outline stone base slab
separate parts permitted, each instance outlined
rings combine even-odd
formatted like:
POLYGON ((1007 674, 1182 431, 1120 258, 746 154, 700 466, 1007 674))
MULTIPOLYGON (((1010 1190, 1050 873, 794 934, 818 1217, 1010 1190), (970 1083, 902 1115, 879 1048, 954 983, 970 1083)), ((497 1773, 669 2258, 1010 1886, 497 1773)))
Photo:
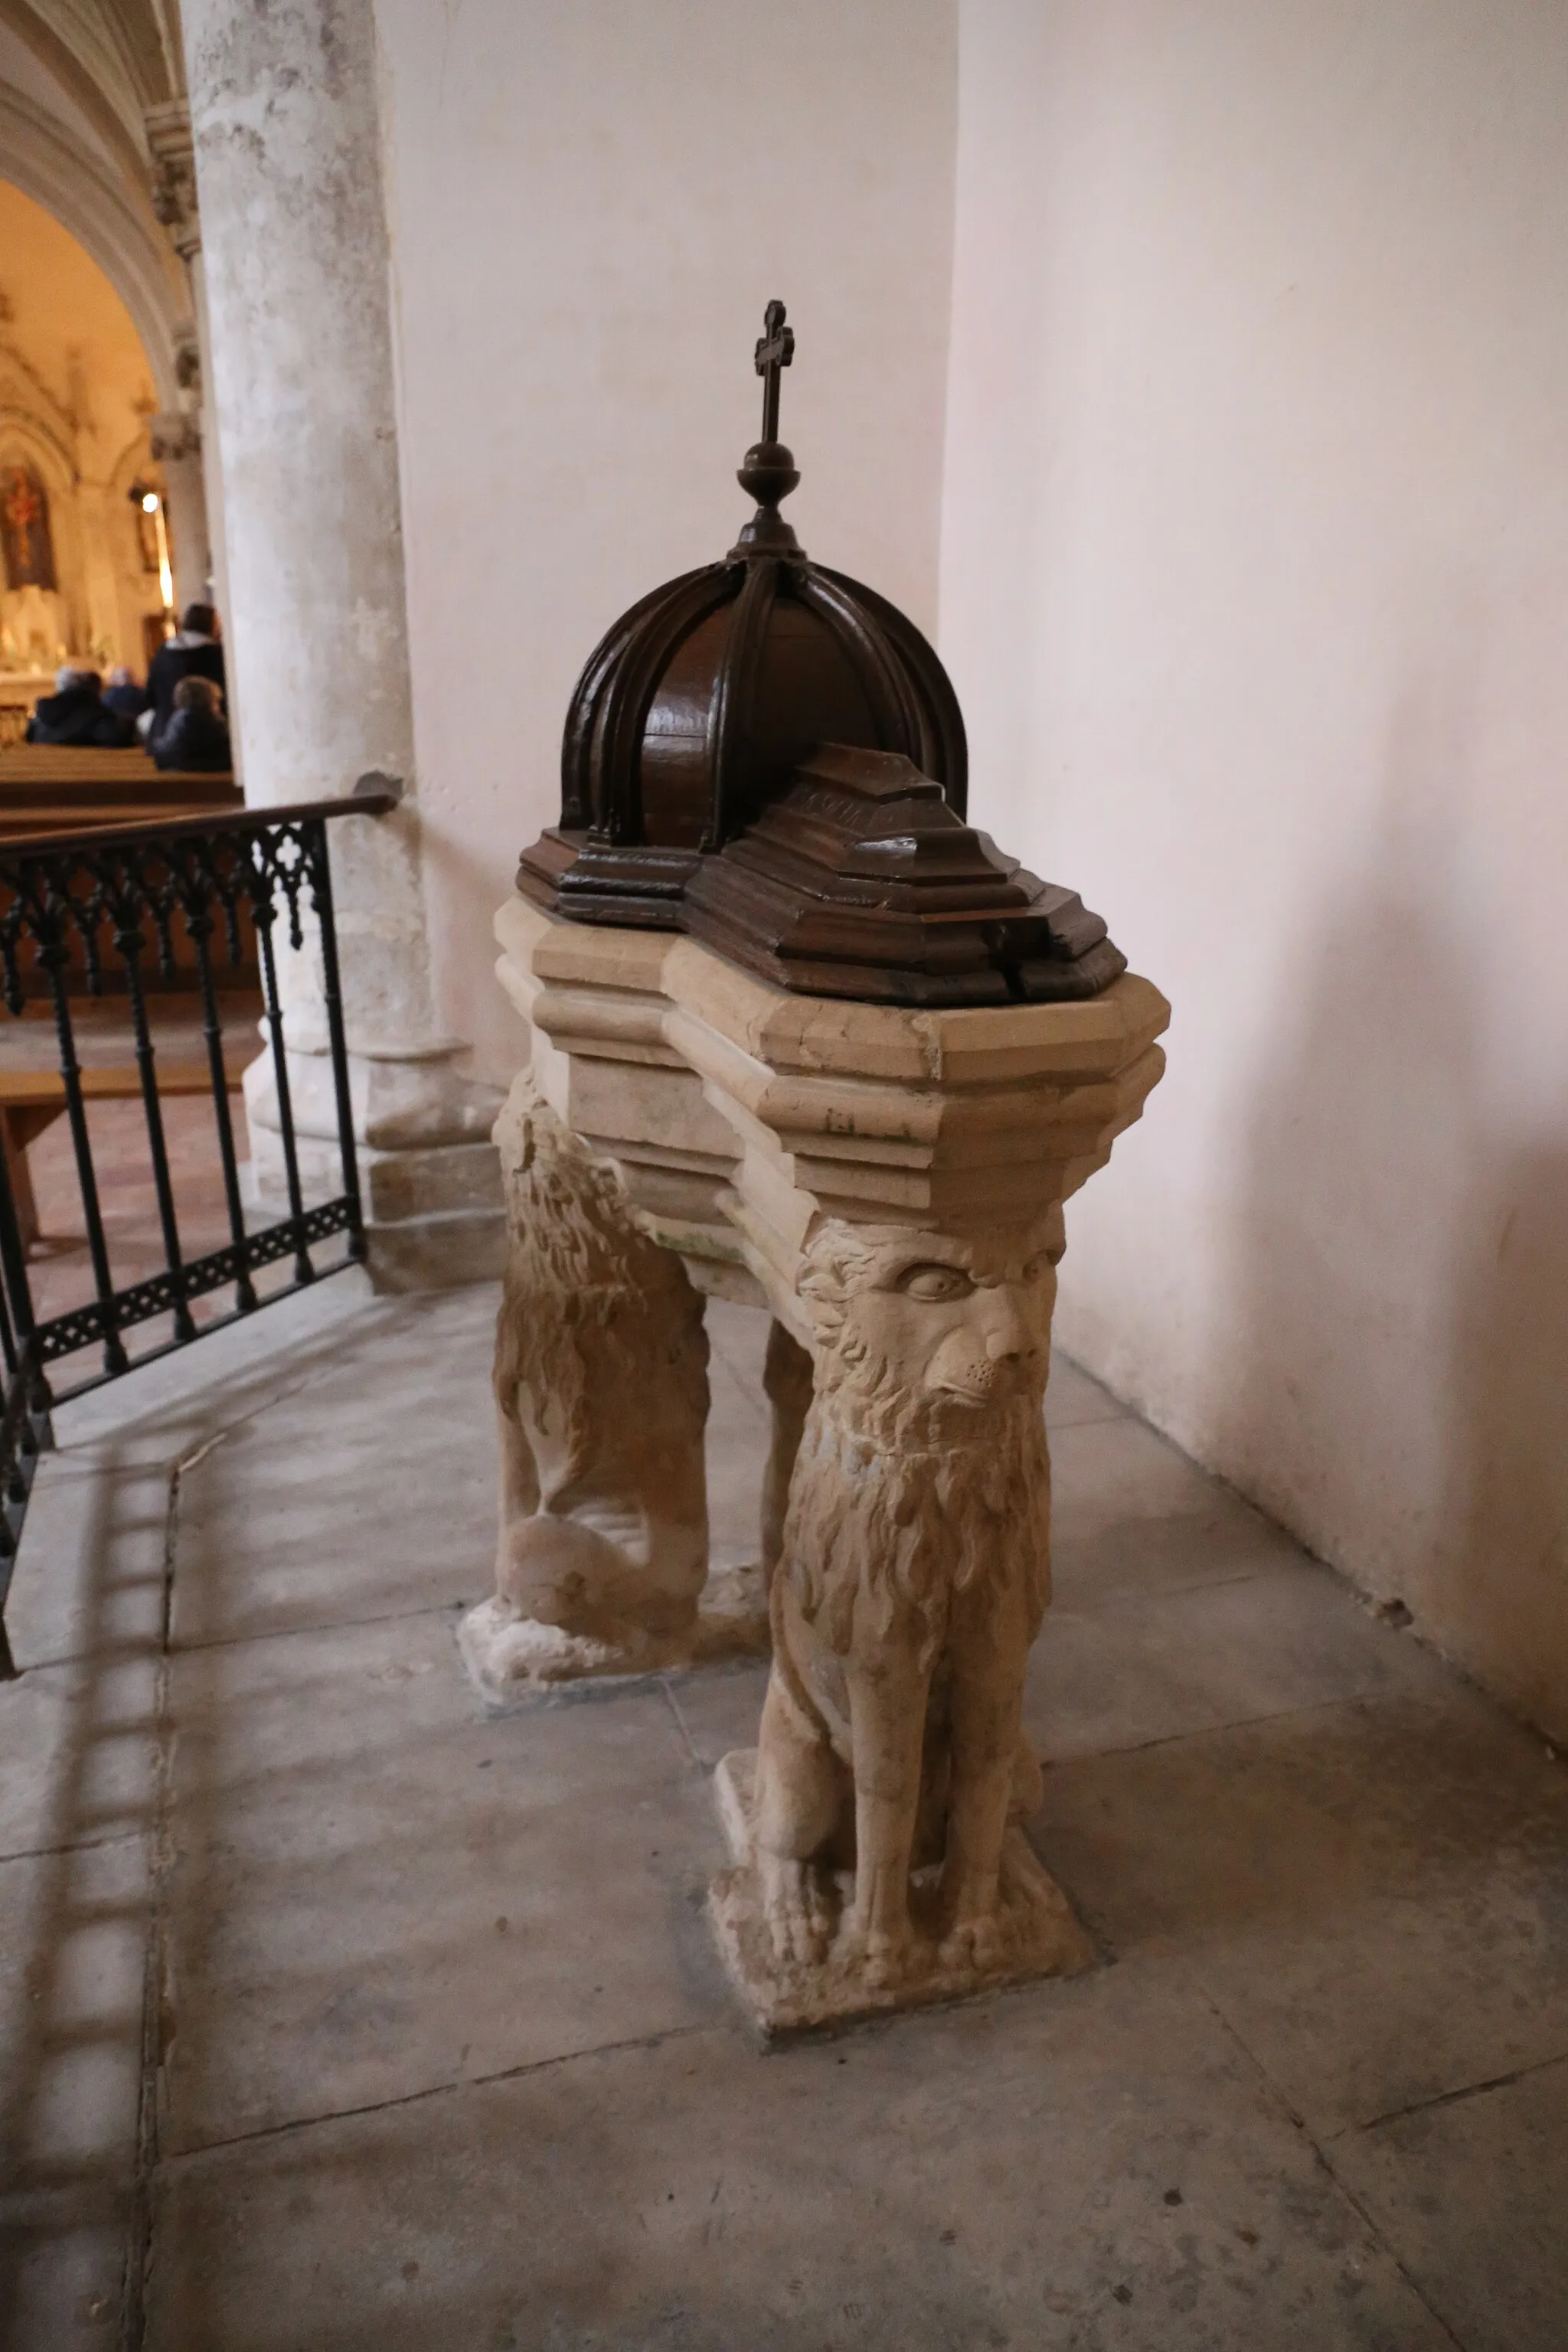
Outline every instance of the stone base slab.
MULTIPOLYGON (((710 1887, 709 1913, 725 1967, 760 2034, 770 2042, 1047 1978, 1075 1976, 1095 1964, 1095 1950, 1061 1891, 1039 1864, 1020 1830, 1009 1830, 1003 1867, 1005 1935, 1001 1954, 989 1965, 945 1963, 939 1952, 935 1931, 936 1873, 934 1867, 911 1874, 910 1893, 918 1941, 915 1965, 896 1984, 872 1987, 841 1923, 820 1964, 781 1960, 775 1952, 755 1867, 752 1822, 756 1763, 756 1750, 732 1750, 717 1767, 714 1778, 716 1806, 735 1866, 716 1875, 710 1887)), ((847 1870, 832 1875, 840 1924, 852 1895, 854 1873, 847 1870)))
MULTIPOLYGON (((506 1225, 499 1155, 493 1142, 486 1140, 388 1150, 358 1146, 357 1160, 367 1238, 367 1262, 375 1288, 384 1294, 424 1291, 500 1278, 506 1259, 506 1225)), ((274 1215, 287 1215, 289 1194, 278 1129, 254 1124, 247 1190, 253 1202, 274 1215)), ((306 1205, 337 1195, 342 1189, 341 1153, 336 1139, 299 1134, 295 1156, 306 1205)))
POLYGON ((471 1209, 433 1213, 391 1223, 366 1221, 367 1264, 374 1289, 384 1295, 438 1290, 500 1279, 504 1268, 507 1241, 505 1212, 500 1209, 471 1209))
MULTIPOLYGON (((367 1221, 388 1223, 460 1211, 490 1210, 500 1213, 504 1209, 499 1154, 492 1141, 388 1150, 359 1145, 356 1155, 363 1205, 367 1221)), ((337 1141, 301 1134, 296 1137, 296 1163, 306 1201, 334 1196, 342 1190, 342 1156, 337 1141)), ((287 1173, 278 1130, 258 1127, 252 1129, 252 1162, 257 1196, 264 1203, 288 1210, 287 1173)))
POLYGON ((630 1628, 621 1642, 597 1641, 522 1616, 498 1596, 479 1604, 465 1616, 458 1628, 458 1646, 469 1676, 489 1709, 502 1710, 521 1697, 588 1678, 633 1680, 656 1673, 768 1656, 770 1645, 767 1607, 760 1567, 751 1567, 711 1573, 702 1594, 695 1622, 679 1635, 658 1637, 630 1628))

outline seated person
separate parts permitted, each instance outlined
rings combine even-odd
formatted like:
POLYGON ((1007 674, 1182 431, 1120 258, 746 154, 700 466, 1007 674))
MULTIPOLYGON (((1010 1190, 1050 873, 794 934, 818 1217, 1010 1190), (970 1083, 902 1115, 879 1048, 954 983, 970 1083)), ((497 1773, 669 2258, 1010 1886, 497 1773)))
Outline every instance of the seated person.
POLYGON ((102 699, 107 707, 121 716, 133 721, 151 706, 151 699, 145 688, 137 683, 129 668, 122 665, 110 668, 102 699))
POLYGON ((232 751, 221 691, 208 677, 191 676, 181 679, 174 687, 169 724, 161 731, 154 727, 147 745, 158 769, 226 772, 232 766, 232 751))
POLYGON ((26 740, 34 744, 101 748, 124 748, 136 742, 133 722, 106 706, 101 698, 101 680, 96 670, 67 665, 57 672, 54 695, 40 698, 26 730, 26 740))
POLYGON ((153 713, 150 739, 165 731, 173 712, 175 688, 185 676, 199 676, 209 679, 222 690, 226 686, 219 619, 213 606, 194 603, 185 608, 179 631, 163 644, 153 656, 148 670, 147 690, 153 713))

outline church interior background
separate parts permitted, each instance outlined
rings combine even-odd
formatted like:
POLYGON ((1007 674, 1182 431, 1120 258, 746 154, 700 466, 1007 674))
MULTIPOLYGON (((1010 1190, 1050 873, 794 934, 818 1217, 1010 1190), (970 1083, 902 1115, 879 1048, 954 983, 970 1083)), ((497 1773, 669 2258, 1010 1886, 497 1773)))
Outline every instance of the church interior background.
POLYGON ((8 184, 0 188, 0 246, 8 259, 0 318, 0 515, 4 527, 5 584, 0 598, 0 704, 24 719, 59 666, 70 659, 103 670, 121 664, 141 673, 163 634, 167 611, 163 557, 143 495, 166 495, 162 471, 152 457, 150 425, 158 409, 150 373, 130 315, 100 268, 43 208, 8 184))
MULTIPOLYGON (((331 829, 343 1035, 339 1070, 321 964, 278 945, 289 1051, 231 1074, 247 1220, 334 1191, 342 1126, 363 1198, 365 1261, 64 1407, 38 1466, 3 1615, 19 1673, 0 1685, 0 2344, 142 2352, 1057 2346, 1077 2352, 1561 2352, 1568 2325, 1568 956, 1560 913, 1568 844, 1568 58, 1558 12, 1521 0, 0 0, 0 930, 29 713, 63 664, 144 671, 190 602, 221 614, 236 777, 248 815, 360 799, 331 829), (1050 1377, 1011 1516, 1049 1511, 1055 1592, 1015 1688, 1004 1886, 1035 1924, 999 1944, 904 1852, 914 1927, 946 1904, 922 1984, 854 1906, 878 1751, 806 1858, 769 1847, 790 1727, 833 1714, 773 1583, 808 1538, 910 1564, 912 1526, 967 1528, 952 1465, 877 1513, 870 1421, 828 1424, 884 1293, 903 1301, 885 1368, 938 1361, 911 1299, 1050 1377), (637 838, 657 772, 618 696, 716 793, 735 730, 789 734, 757 685, 790 568, 682 636, 686 575, 740 563, 784 474, 817 589, 902 716, 796 772, 793 814, 711 886, 725 843, 637 838), (894 754, 941 779, 948 690, 967 734, 968 825, 1073 898, 1032 964, 991 940, 978 995, 865 999, 788 978, 778 891, 830 854, 872 896, 900 857, 906 916, 952 844, 894 754), (788 450, 759 457, 752 350, 768 301, 769 402, 788 450), (906 829, 855 862, 879 794, 906 829)), ((92 1112, 112 1246, 138 1275, 160 1229, 133 1082, 92 1112)), ((66 1118, 26 1150, 40 1299, 89 1276, 66 1118)), ((0 1121, 56 1077, 43 1001, 0 1017, 0 1121)), ((205 1105, 168 1112, 175 1191, 222 1219, 222 1175, 205 1105)), ((194 999, 153 1024, 166 1070, 205 1053, 194 999)), ((937 1406, 898 1444, 934 1460, 937 1406)))

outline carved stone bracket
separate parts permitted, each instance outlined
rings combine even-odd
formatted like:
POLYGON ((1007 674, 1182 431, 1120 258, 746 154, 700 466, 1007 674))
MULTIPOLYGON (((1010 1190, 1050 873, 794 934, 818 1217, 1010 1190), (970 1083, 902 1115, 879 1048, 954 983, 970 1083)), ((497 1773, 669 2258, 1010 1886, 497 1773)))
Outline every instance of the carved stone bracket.
POLYGON ((199 422, 195 415, 177 412, 154 414, 148 422, 150 456, 158 463, 174 463, 200 457, 202 442, 199 422))
POLYGON ((189 263, 202 247, 192 128, 188 102, 178 99, 146 110, 144 121, 153 163, 151 194, 153 208, 182 259, 189 263))

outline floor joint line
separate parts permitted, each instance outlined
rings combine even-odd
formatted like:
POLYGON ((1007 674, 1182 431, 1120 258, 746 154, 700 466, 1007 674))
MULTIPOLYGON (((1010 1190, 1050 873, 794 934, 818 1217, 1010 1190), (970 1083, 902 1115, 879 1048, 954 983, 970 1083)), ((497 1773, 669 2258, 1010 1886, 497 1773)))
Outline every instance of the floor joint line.
POLYGON ((122 2289, 120 2352, 144 2352, 147 2331, 146 2289, 153 2250, 153 2185, 158 2161, 159 2094, 163 2062, 165 2013, 168 2003, 167 1916, 168 1882, 172 1869, 173 1741, 170 1716, 171 1643, 181 1477, 184 1462, 200 1458, 200 1448, 176 1461, 169 1471, 158 1661, 155 1671, 154 1720, 157 1726, 150 1843, 148 1912, 143 1972, 141 2053, 132 2213, 122 2289))
POLYGON ((1359 2134, 1371 2133, 1405 2119, 1469 2100, 1499 2089, 1507 2088, 1568 2063, 1568 2050, 1538 2060, 1529 2061, 1500 2074, 1417 2099, 1363 2122, 1350 2123, 1328 2137, 1330 2145, 1359 2134))
POLYGON ((1395 2248, 1355 2191, 1345 2182, 1331 2161, 1323 2143, 1199 1977, 1194 1979, 1202 1998, 1220 2029, 1242 2054, 1270 2099, 1310 2150, 1317 2168, 1358 2217, 1374 2245, 1382 2252, 1413 2297, 1457 2352, 1468 2352, 1468 2348, 1427 2295, 1395 2248))
POLYGON ((470 2090, 493 2086, 587 2060, 655 2049, 701 2034, 739 2031, 729 2021, 717 2019, 562 2053, 483 2074, 460 2077, 366 2104, 258 2126, 254 2130, 175 2150, 158 2160, 160 2170, 188 2165, 210 2156, 338 2123, 359 2120, 470 2090))

